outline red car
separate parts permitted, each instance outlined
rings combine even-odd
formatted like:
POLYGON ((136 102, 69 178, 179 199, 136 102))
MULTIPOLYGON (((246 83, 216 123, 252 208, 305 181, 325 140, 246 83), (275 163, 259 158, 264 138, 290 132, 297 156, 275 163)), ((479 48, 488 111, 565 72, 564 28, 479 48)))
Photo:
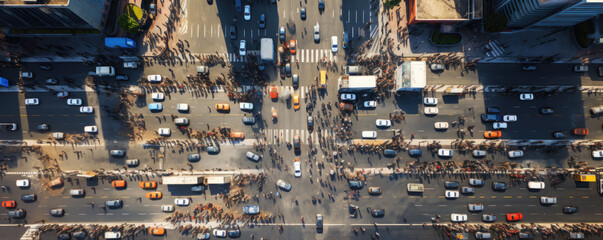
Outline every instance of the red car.
POLYGON ((8 208, 12 208, 16 207, 16 202, 11 200, 7 201, 3 201, 2 203, 2 207, 8 208))
POLYGON ((278 90, 276 86, 271 86, 269 90, 270 96, 272 99, 276 99, 278 96, 278 90))
POLYGON ((522 220, 523 216, 523 214, 521 213, 507 213, 507 216, 506 214, 507 221, 514 222, 514 221, 518 221, 522 220))
POLYGON ((354 107, 354 105, 349 103, 340 103, 340 110, 343 111, 353 111, 354 107))
POLYGON ((576 128, 571 132, 575 135, 578 135, 585 136, 589 134, 589 130, 586 128, 576 128))
POLYGON ((292 54, 296 54, 296 41, 292 39, 291 38, 289 45, 290 53, 292 54))

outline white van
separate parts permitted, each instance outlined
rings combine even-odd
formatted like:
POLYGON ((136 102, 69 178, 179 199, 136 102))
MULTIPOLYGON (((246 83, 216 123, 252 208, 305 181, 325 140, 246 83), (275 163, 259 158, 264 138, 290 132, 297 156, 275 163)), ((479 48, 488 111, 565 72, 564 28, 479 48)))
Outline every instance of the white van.
POLYGON ((85 190, 83 189, 71 189, 70 191, 70 195, 74 197, 83 196, 85 195, 85 190))
POLYGON ((117 232, 109 231, 110 232, 105 232, 104 236, 106 240, 107 239, 121 239, 121 232, 117 232))
POLYGON ((541 190, 545 188, 545 184, 544 182, 536 181, 529 181, 528 184, 528 189, 533 190, 541 190))
POLYGON ((362 138, 367 139, 376 139, 377 137, 377 132, 375 131, 362 131, 362 138))

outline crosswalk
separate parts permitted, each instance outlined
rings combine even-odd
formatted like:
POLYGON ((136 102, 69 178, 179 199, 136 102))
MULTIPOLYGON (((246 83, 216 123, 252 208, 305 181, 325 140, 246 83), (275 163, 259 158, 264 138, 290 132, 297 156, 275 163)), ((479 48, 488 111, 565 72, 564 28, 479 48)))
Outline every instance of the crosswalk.
POLYGON ((324 129, 320 131, 315 130, 311 132, 305 129, 262 129, 261 131, 266 137, 266 143, 272 145, 279 144, 283 144, 287 142, 293 144, 293 140, 295 136, 299 136, 301 144, 308 144, 319 145, 319 137, 331 137, 335 136, 335 133, 329 130, 324 129))
MULTIPOLYGON (((283 96, 282 95, 287 93, 292 94, 297 94, 300 96, 300 100, 301 100, 305 99, 310 90, 310 86, 300 86, 296 88, 292 86, 276 86, 278 90, 279 95, 283 96)), ((268 93, 271 86, 266 87, 262 87, 249 85, 242 85, 240 89, 237 91, 242 92, 246 92, 250 90, 262 91, 266 93, 268 93)), ((225 92, 225 87, 222 85, 217 85, 219 86, 214 86, 213 91, 216 92, 225 92)), ((266 94, 265 95, 269 97, 269 96, 270 95, 266 94)))
MULTIPOLYGON (((291 55, 291 63, 295 63, 296 61, 300 63, 307 63, 330 62, 334 62, 337 60, 330 49, 298 49, 295 55, 291 55)), ((237 63, 244 63, 248 61, 248 57, 244 56, 241 56, 237 53, 220 53, 219 56, 223 58, 226 62, 237 63)), ((259 60, 260 51, 256 50, 248 50, 247 53, 249 55, 256 55, 259 60)), ((201 54, 192 54, 201 56, 201 58, 208 57, 216 53, 203 53, 201 54)), ((276 54, 278 57, 278 61, 280 61, 280 55, 276 54)))

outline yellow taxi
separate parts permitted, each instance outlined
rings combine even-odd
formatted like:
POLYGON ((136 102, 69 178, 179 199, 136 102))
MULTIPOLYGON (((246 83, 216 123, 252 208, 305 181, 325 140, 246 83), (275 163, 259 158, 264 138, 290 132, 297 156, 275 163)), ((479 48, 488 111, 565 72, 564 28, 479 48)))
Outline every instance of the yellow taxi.
POLYGON ((139 183, 139 187, 145 189, 153 189, 157 187, 157 183, 154 181, 147 181, 145 182, 141 182, 139 183))
POLYGON ((300 103, 299 96, 298 94, 294 94, 292 97, 292 101, 294 110, 299 110, 300 108, 300 103))
POLYGON ((162 197, 162 193, 160 192, 150 192, 146 194, 146 197, 149 199, 161 199, 162 197))
POLYGON ((149 234, 156 236, 161 236, 165 234, 165 230, 164 228, 160 228, 152 227, 150 228, 149 229, 149 234))
POLYGON ((112 186, 115 188, 122 188, 126 187, 126 181, 124 180, 114 180, 116 181, 112 181, 112 186))
POLYGON ((229 104, 216 104, 215 107, 217 111, 229 111, 230 109, 229 104))

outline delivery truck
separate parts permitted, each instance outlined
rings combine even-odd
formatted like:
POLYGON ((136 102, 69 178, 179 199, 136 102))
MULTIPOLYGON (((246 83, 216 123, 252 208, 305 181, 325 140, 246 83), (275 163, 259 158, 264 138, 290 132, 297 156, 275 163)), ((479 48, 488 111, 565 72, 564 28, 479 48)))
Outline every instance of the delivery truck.
POLYGON ((271 38, 262 38, 261 41, 260 62, 259 66, 260 70, 264 70, 265 66, 265 65, 273 63, 274 59, 274 50, 273 39, 271 38))

